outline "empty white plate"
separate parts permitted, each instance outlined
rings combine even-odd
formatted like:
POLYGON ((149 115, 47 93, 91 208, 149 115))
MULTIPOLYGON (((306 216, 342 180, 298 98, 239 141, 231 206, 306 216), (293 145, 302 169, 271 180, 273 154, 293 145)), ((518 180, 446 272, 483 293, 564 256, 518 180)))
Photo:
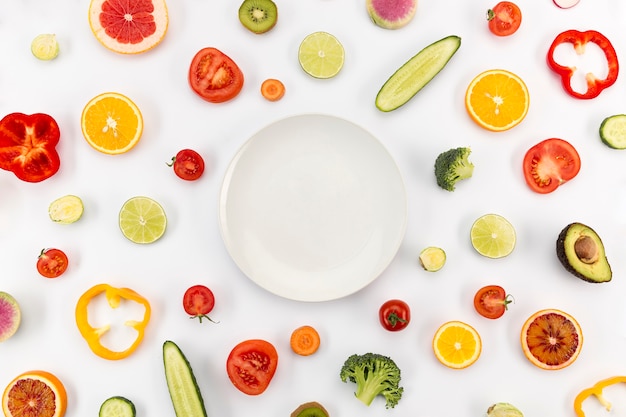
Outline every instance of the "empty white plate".
POLYGON ((385 270, 396 255, 405 233, 407 217, 406 191, 399 169, 385 147, 370 133, 353 123, 329 115, 310 114, 289 117, 265 127, 248 140, 235 155, 226 172, 219 199, 219 217, 222 236, 229 253, 242 272, 258 285, 276 295, 299 301, 326 301, 350 295, 369 284, 385 270))

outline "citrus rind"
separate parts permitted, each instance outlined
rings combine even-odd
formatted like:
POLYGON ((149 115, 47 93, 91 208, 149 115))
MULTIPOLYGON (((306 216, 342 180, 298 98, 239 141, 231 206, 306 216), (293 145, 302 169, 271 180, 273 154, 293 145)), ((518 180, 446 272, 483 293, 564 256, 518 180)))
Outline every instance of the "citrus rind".
POLYGON ((21 374, 16 377, 8 384, 3 393, 2 398, 2 409, 6 417, 19 417, 27 415, 43 415, 33 410, 24 409, 24 407, 29 408, 38 407, 39 411, 42 407, 46 407, 46 416, 53 417, 63 417, 65 413, 67 405, 67 393, 65 387, 58 377, 49 372, 41 370, 32 370, 21 374), (54 412, 51 409, 52 404, 42 404, 34 400, 32 391, 39 391, 43 397, 54 402, 54 412), (28 404, 16 404, 21 400, 24 402, 28 401, 28 404), (28 384, 21 383, 29 380, 28 384))

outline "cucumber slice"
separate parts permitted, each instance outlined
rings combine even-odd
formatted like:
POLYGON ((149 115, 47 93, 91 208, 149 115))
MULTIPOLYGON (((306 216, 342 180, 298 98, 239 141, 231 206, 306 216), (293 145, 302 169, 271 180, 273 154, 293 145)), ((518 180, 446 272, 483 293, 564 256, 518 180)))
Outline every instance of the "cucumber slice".
POLYGON ((615 149, 626 149, 626 114, 619 114, 617 115, 610 116, 604 119, 600 126, 599 132, 601 140, 609 147, 615 149))
POLYGON ((103 402, 100 408, 99 413, 99 417, 136 417, 136 410, 134 404, 128 399, 121 396, 115 396, 109 398, 103 402))
POLYGON ((396 109, 405 104, 438 74, 446 65, 461 45, 461 38, 452 34, 435 42, 424 48, 403 65, 386 81, 377 94, 375 103, 377 108, 385 113, 396 109))
POLYGON ((177 417, 207 417, 203 399, 191 367, 188 361, 178 346, 173 341, 166 341, 163 345, 163 356, 166 380, 175 413, 177 417))

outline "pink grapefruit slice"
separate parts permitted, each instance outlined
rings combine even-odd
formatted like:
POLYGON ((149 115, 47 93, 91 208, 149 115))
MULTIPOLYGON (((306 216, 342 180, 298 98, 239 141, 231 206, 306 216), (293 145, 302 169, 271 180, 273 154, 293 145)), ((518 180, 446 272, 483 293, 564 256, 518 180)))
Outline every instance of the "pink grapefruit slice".
POLYGON ((124 54, 136 54, 148 51, 160 43, 166 34, 169 21, 167 8, 165 0, 91 0, 89 11, 89 22, 92 31, 100 43, 110 50, 124 54))

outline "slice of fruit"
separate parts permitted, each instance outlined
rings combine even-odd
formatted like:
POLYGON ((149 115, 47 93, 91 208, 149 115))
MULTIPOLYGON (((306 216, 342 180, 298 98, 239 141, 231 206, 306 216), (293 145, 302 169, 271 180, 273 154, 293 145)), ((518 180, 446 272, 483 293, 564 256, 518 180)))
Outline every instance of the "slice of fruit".
POLYGON ((530 362, 540 368, 548 370, 559 370, 572 364, 579 356, 583 343, 583 335, 579 323, 569 314, 556 309, 545 309, 535 313, 526 320, 521 330, 521 343, 524 354, 530 362))
POLYGON ((67 394, 64 385, 56 376, 49 372, 40 370, 32 370, 24 373, 14 378, 5 389, 2 398, 2 407, 5 417, 60 417, 64 416, 67 406, 67 394))
POLYGON ((436 357, 445 366, 456 369, 462 369, 474 364, 481 354, 482 346, 482 342, 479 334, 473 327, 466 323, 459 321, 450 321, 442 325, 436 332, 433 339, 433 349, 436 357))
POLYGON ((239 19, 243 26, 254 33, 261 34, 269 31, 276 25, 278 17, 278 10, 276 4, 271 0, 244 0, 239 9, 238 13, 239 19))
POLYGON ((420 265, 427 271, 431 272, 435 272, 441 269, 444 265, 446 261, 446 254, 444 250, 438 247, 430 246, 432 247, 427 247, 420 252, 419 259, 420 265))
POLYGON ((527 116, 530 101, 527 86, 520 77, 510 71, 499 69, 493 69, 482 72, 471 81, 466 91, 465 100, 466 109, 471 118, 480 126, 491 131, 505 131, 517 126, 527 116))
POLYGON ((320 403, 316 402, 308 402, 303 404, 302 404, 291 413, 290 417, 328 417, 329 415, 327 411, 320 403))
POLYGON ((120 396, 114 396, 105 400, 101 405, 99 412, 99 417, 136 417, 136 410, 135 406, 132 401, 124 397, 120 396))
POLYGON ((11 294, 0 291, 0 342, 4 342, 13 336, 17 331, 21 322, 21 310, 17 301, 11 294))
POLYGON ((376 25, 386 29, 398 29, 408 24, 413 18, 417 9, 417 0, 398 0, 394 1, 382 0, 366 0, 366 8, 371 19, 376 25))
POLYGON ((477 252, 482 255, 489 258, 501 258, 510 254, 514 249, 516 242, 516 233, 514 228, 510 222, 501 215, 489 213, 482 216, 475 220, 470 229, 470 237, 472 245, 477 252))
POLYGON ((298 55, 299 63, 304 71, 313 77, 323 79, 327 79, 336 76, 343 67, 345 56, 344 48, 337 38, 331 34, 323 31, 319 31, 310 34, 304 38, 299 47, 298 55))
POLYGON ((389 78, 382 86, 377 94, 375 102, 376 107, 381 111, 388 112, 397 109, 406 103, 414 96, 440 72, 446 65, 459 48, 461 44, 461 38, 457 36, 448 36, 433 43, 423 49, 415 55, 404 64, 393 74, 389 78))
POLYGON ((143 130, 143 118, 139 109, 131 99, 119 93, 109 92, 98 95, 90 100, 84 107, 81 118, 81 126, 83 135, 87 142, 95 149, 103 153, 113 155, 128 152, 137 144, 141 137, 143 130))
POLYGON ((59 45, 55 34, 41 34, 36 36, 31 43, 31 51, 33 55, 37 58, 41 60, 51 60, 57 57, 59 52, 59 45))
POLYGON ((626 149, 626 114, 617 114, 605 118, 600 125, 599 132, 602 142, 611 148, 621 150, 626 149))
POLYGON ((183 417, 207 417, 206 411, 201 393, 192 369, 187 359, 176 343, 168 340, 163 343, 163 358, 166 381, 176 416, 183 417))
POLYGON ((285 87, 283 83, 279 80, 270 78, 263 81, 262 85, 260 90, 263 97, 269 101, 273 101, 272 102, 280 100, 285 94, 285 87))
POLYGON ((124 236, 132 242, 140 244, 147 244, 152 243, 161 238, 165 232, 167 224, 167 220, 165 212, 161 205, 154 200, 150 198, 142 196, 137 196, 131 198, 124 203, 119 214, 119 226, 124 236))
POLYGON ((79 220, 82 216, 84 209, 83 201, 78 196, 72 195, 66 195, 55 200, 49 205, 48 212, 50 219, 54 222, 64 224, 70 224, 79 220))
POLYGON ((91 0, 89 8, 89 22, 92 32, 100 43, 107 48, 115 52, 125 54, 136 54, 148 51, 158 45, 162 40, 167 32, 169 20, 165 0, 91 0))
POLYGON ((575 222, 566 226, 559 234, 556 244, 557 257, 566 270, 575 276, 585 281, 593 283, 600 283, 612 281, 612 270, 605 253, 604 245, 599 235, 590 227, 579 222, 575 222))

